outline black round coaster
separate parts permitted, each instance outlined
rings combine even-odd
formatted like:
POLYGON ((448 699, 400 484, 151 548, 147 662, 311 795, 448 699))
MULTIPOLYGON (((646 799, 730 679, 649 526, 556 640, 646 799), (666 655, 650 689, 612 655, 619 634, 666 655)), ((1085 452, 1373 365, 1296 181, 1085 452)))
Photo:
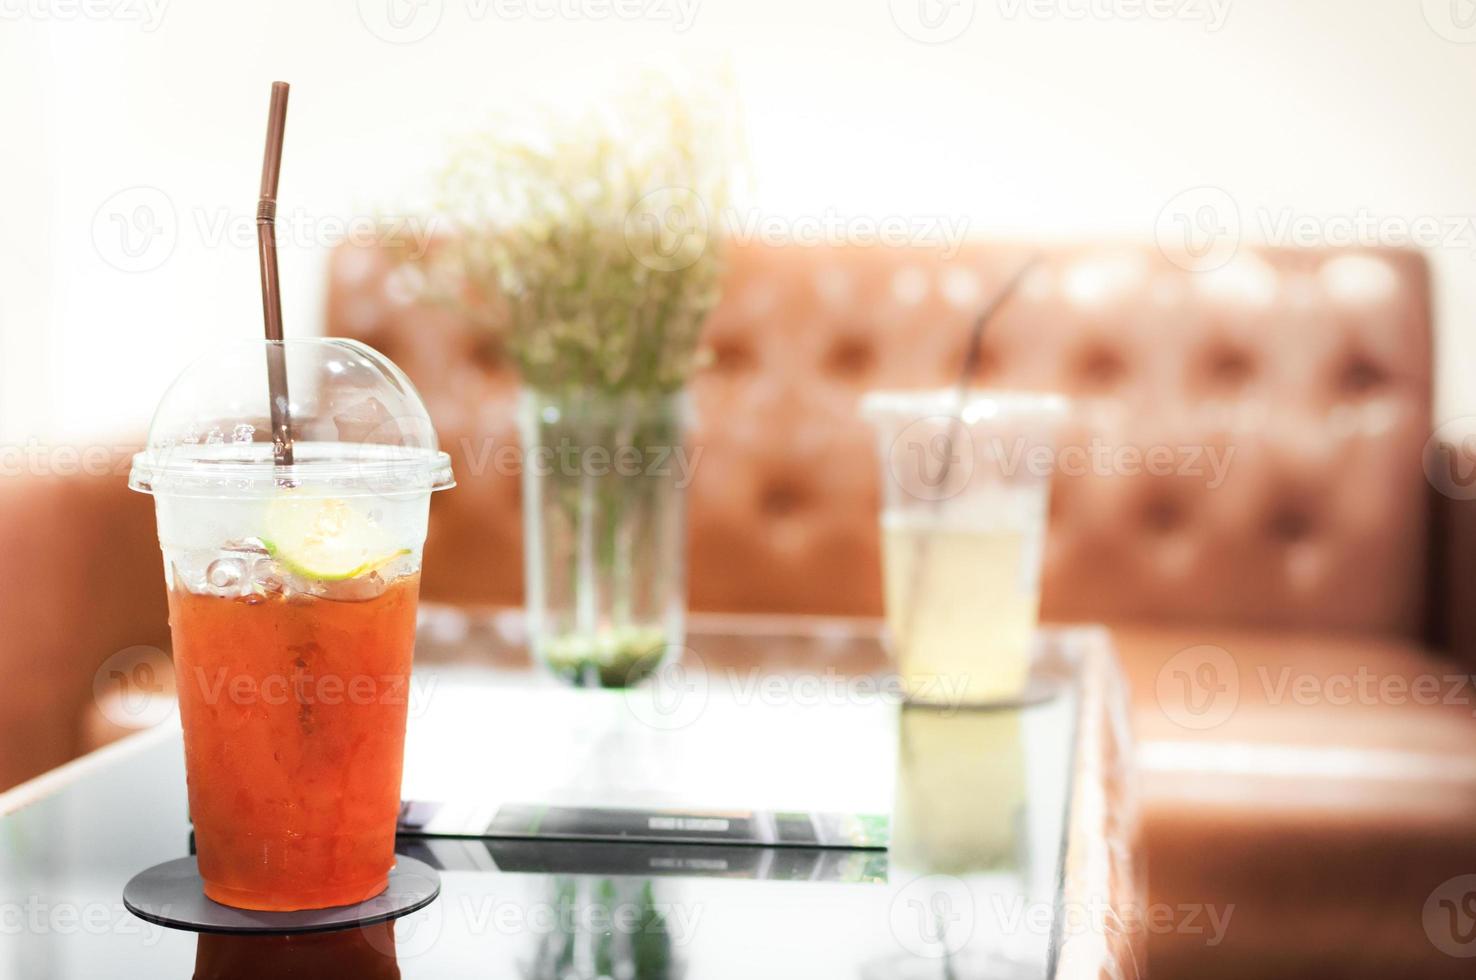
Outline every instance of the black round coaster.
POLYGON ((185 931, 223 933, 296 933, 326 931, 368 925, 404 916, 428 905, 440 892, 440 876, 434 868, 413 858, 397 855, 397 863, 390 873, 386 890, 365 902, 345 906, 290 912, 270 912, 239 909, 223 905, 205 896, 195 857, 181 858, 151 867, 132 878, 124 888, 123 903, 132 913, 149 922, 185 931))

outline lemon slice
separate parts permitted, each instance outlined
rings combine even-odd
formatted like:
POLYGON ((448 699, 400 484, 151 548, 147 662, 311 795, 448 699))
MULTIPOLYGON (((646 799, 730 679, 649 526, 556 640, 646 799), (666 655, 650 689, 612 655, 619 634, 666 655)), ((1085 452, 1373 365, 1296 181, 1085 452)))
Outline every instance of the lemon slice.
POLYGON ((337 581, 355 578, 383 567, 411 551, 407 548, 397 548, 385 530, 371 520, 364 511, 341 499, 289 496, 276 498, 268 505, 262 542, 269 553, 296 574, 316 580, 337 581))

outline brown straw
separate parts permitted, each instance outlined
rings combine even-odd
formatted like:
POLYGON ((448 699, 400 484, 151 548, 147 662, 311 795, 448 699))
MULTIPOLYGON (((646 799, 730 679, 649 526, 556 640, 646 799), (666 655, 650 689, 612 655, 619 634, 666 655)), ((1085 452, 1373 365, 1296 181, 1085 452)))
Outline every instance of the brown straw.
POLYGON ((281 467, 293 464, 293 447, 283 334, 275 232, 276 200, 284 135, 289 88, 287 82, 273 82, 256 222, 258 239, 265 336, 268 341, 267 360, 271 420, 275 463, 281 467))
POLYGON ((967 397, 970 381, 982 358, 982 344, 986 328, 997 313, 1014 294, 1028 274, 1041 260, 1041 256, 1037 254, 1027 259, 979 314, 974 322, 957 385, 959 416, 953 420, 948 445, 949 452, 945 453, 939 479, 940 486, 949 474, 952 458, 952 439, 962 425, 963 405, 967 397))
MULTIPOLYGON (((957 384, 957 413, 950 418, 943 456, 936 482, 939 487, 944 486, 951 470, 955 440, 966 435, 963 414, 971 380, 982 358, 982 346, 986 328, 998 312, 1015 293, 1028 274, 1038 265, 1042 258, 1039 253, 1029 257, 980 312, 974 322, 957 384)), ((902 611, 902 624, 896 640, 904 645, 910 643, 915 601, 922 587, 928 542, 927 534, 917 537, 913 558, 912 572, 900 607, 902 611)))

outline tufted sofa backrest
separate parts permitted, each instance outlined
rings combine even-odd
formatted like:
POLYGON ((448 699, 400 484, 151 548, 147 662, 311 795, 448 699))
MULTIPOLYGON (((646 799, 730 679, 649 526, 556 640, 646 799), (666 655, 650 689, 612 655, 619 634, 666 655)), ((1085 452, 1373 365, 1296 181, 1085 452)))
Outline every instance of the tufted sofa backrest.
MULTIPOLYGON (((1073 423, 1058 461, 1044 580, 1045 615, 1058 619, 1216 622, 1418 633, 1425 580, 1425 491, 1419 459, 1429 430, 1432 358, 1428 272, 1420 254, 1388 250, 1249 250, 1215 272, 1187 272, 1147 245, 1052 246, 989 328, 977 385, 1062 392, 1074 398, 1073 423)), ((867 614, 880 611, 876 457, 871 430, 857 415, 859 397, 870 388, 951 386, 959 374, 972 317, 1035 250, 1017 245, 972 243, 951 257, 927 248, 734 246, 723 301, 706 326, 713 361, 693 385, 698 419, 691 446, 701 450, 690 497, 690 592, 693 608, 867 614)), ((418 303, 408 281, 382 252, 343 247, 333 260, 328 331, 364 339, 404 365, 430 403, 444 445, 455 457, 461 488, 436 500, 424 585, 428 598, 463 602, 518 602, 521 594, 520 484, 505 447, 515 446, 515 376, 483 336, 449 312, 418 303)))

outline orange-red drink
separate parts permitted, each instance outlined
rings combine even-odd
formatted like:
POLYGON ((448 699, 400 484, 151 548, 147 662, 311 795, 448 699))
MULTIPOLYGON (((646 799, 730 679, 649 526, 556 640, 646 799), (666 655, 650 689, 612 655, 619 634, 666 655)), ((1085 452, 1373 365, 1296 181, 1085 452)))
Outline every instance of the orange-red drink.
POLYGON ((128 485, 153 496, 168 593, 190 805, 204 895, 228 906, 266 911, 290 911, 360 903, 383 891, 393 864, 420 571, 432 493, 455 486, 448 455, 439 450, 429 415, 409 379, 382 355, 357 341, 327 339, 223 343, 190 365, 166 392, 151 423, 147 448, 134 457, 128 485), (269 364, 286 370, 286 387, 268 383, 269 364))
POLYGON ((177 586, 170 591, 170 614, 186 756, 189 802, 206 896, 233 907, 277 911, 336 906, 364 901, 383 890, 393 864, 419 577, 410 573, 392 581, 373 597, 352 601, 301 593, 234 596, 191 593, 177 586))

